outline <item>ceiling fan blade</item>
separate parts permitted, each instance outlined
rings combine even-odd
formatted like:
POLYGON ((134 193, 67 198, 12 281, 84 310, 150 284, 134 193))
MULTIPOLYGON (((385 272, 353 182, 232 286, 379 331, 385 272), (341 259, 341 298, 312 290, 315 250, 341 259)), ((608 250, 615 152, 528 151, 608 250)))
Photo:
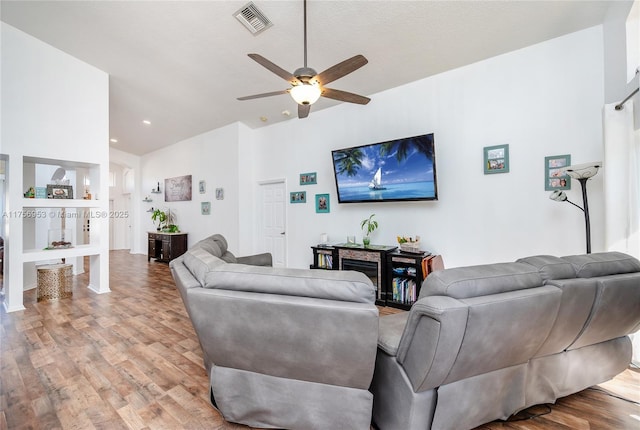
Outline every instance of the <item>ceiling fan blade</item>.
POLYGON ((311 106, 312 105, 300 105, 299 103, 298 108, 298 118, 301 119, 306 118, 309 114, 311 106))
POLYGON ((268 97, 278 95, 285 94, 289 92, 289 90, 279 90, 281 91, 276 91, 272 92, 253 95, 241 97, 237 98, 237 100, 241 100, 241 101, 254 99, 268 97))
POLYGON ((362 55, 357 55, 333 66, 317 75, 315 78, 319 81, 320 85, 324 85, 340 78, 354 71, 368 63, 368 60, 362 55))
POLYGON ((344 91, 328 88, 323 88, 321 96, 328 98, 341 101, 365 105, 370 101, 370 98, 344 91))
POLYGON ((291 73, 283 69, 265 58, 258 54, 253 53, 247 55, 258 63, 264 67, 277 75, 293 84, 297 82, 297 78, 291 73))

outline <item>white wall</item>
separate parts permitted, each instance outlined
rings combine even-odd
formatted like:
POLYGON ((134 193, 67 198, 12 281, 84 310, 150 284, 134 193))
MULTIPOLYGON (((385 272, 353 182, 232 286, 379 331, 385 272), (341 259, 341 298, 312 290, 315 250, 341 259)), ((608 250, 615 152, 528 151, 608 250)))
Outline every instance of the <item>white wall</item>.
MULTIPOLYGON (((131 203, 128 210, 128 216, 124 221, 130 228, 129 243, 125 244, 119 244, 123 248, 129 248, 131 253, 147 253, 146 242, 142 243, 140 238, 145 230, 142 226, 141 219, 141 215, 143 208, 140 203, 143 198, 149 194, 149 190, 141 190, 142 177, 141 166, 141 157, 136 155, 130 154, 115 148, 109 148, 110 163, 126 169, 131 169, 133 173, 133 189, 130 194, 131 203)), ((110 198, 115 197, 110 190, 110 198)))
POLYGON ((141 157, 141 166, 143 178, 141 188, 143 196, 149 196, 154 202, 141 204, 141 213, 142 233, 138 235, 139 246, 146 251, 146 231, 156 231, 147 209, 152 208, 169 209, 177 216, 176 223, 182 232, 188 233, 188 246, 214 233, 223 234, 228 240, 232 251, 237 253, 239 240, 239 228, 240 182, 252 183, 240 178, 239 168, 251 154, 244 154, 240 158, 239 139, 239 123, 199 135, 141 157), (192 200, 181 202, 164 202, 164 179, 192 174, 192 200), (211 215, 201 215, 201 202, 211 202, 211 215), (215 188, 224 188, 224 200, 216 200, 215 188), (206 182, 206 191, 203 195, 199 193, 199 183, 202 179, 206 182), (150 194, 151 190, 156 187, 159 181, 163 194, 150 194))
MULTIPOLYGON (((374 212, 381 226, 373 235, 373 243, 394 244, 396 235, 421 235, 424 248, 443 255, 447 267, 515 259, 529 254, 548 253, 560 255, 585 252, 583 213, 572 206, 551 201, 544 189, 544 156, 571 153, 574 164, 602 159, 603 49, 601 27, 596 27, 497 57, 372 96, 372 102, 366 106, 343 104, 331 109, 312 113, 307 120, 293 120, 258 130, 254 153, 257 160, 255 179, 259 180, 286 176, 290 191, 306 190, 308 202, 318 193, 331 193, 331 214, 316 214, 313 203, 288 205, 288 228, 289 266, 306 267, 311 261, 311 251, 304 251, 317 242, 321 233, 327 232, 331 242, 344 241, 348 233, 360 236, 359 221, 374 212), (424 133, 434 132, 439 194, 437 202, 337 204, 330 150, 424 133), (483 146, 510 144, 510 174, 483 175, 483 146), (299 172, 318 171, 318 185, 301 187, 297 185, 299 172)), ((603 247, 601 178, 597 177, 589 183, 593 249, 597 251, 603 247)), ((568 196, 580 204, 579 184, 574 182, 568 196)))
MULTIPOLYGON (((630 61, 637 61, 638 55, 629 55, 627 48, 630 43, 639 46, 637 41, 626 40, 633 32, 627 33, 627 23, 635 27, 635 34, 638 35, 638 20, 633 20, 630 14, 633 4, 629 2, 612 2, 608 9, 603 26, 604 40, 604 63, 605 79, 604 83, 606 103, 619 103, 634 91, 640 83, 640 75, 636 75, 634 79, 629 79, 629 69, 634 70, 640 68, 640 64, 629 64, 630 61)), ((640 129, 640 109, 635 109, 635 130, 640 129)), ((635 106, 640 106, 640 92, 632 98, 635 106)), ((640 8, 637 3, 634 8, 640 8)))
MULTIPOLYGON (((1 29, 2 92, 1 97, 2 110, 0 152, 7 155, 8 163, 7 198, 7 213, 22 209, 23 192, 31 185, 23 184, 23 156, 35 157, 108 166, 108 103, 108 78, 107 74, 4 23, 0 23, 1 29)), ((22 257, 23 245, 23 223, 21 218, 9 215, 5 243, 5 308, 9 311, 22 310, 23 268, 22 257)), ((104 292, 108 292, 108 226, 104 222, 93 232, 97 243, 100 250, 100 258, 91 257, 92 287, 104 292)), ((106 167, 100 170, 99 189, 92 191, 106 203, 100 207, 105 211, 108 192, 106 167)))
MULTIPOLYGON (((311 245, 318 244, 320 233, 328 233, 330 242, 344 242, 348 234, 361 238, 360 221, 374 212, 381 226, 373 235, 373 243, 394 244, 396 235, 421 235, 424 248, 443 255, 446 267, 509 260, 528 255, 543 253, 562 255, 585 252, 583 213, 570 205, 553 202, 544 188, 544 156, 570 154, 574 164, 602 159, 601 109, 604 101, 603 32, 599 26, 373 95, 371 103, 365 107, 346 103, 314 113, 304 120, 294 119, 253 131, 241 125, 216 130, 143 157, 144 190, 166 177, 193 173, 194 189, 200 177, 207 179, 208 193, 224 179, 226 196, 230 196, 229 186, 241 195, 232 201, 217 202, 211 196, 212 216, 200 217, 197 192, 192 203, 178 205, 180 227, 191 234, 189 243, 216 232, 227 235, 232 251, 244 254, 259 250, 253 237, 258 221, 254 218, 258 182, 286 177, 288 191, 307 190, 307 204, 287 205, 288 267, 308 267, 312 260, 311 245), (428 202, 337 204, 330 150, 430 132, 435 133, 439 201, 428 202), (483 146, 510 144, 510 174, 483 175, 483 146), (330 193, 330 214, 315 214, 314 197, 318 193, 330 193), (318 172, 318 184, 302 187, 297 184, 301 172, 318 172)), ((602 177, 598 176, 589 183, 593 251, 603 249, 602 177)), ((580 184, 573 182, 568 199, 581 204, 580 184)))

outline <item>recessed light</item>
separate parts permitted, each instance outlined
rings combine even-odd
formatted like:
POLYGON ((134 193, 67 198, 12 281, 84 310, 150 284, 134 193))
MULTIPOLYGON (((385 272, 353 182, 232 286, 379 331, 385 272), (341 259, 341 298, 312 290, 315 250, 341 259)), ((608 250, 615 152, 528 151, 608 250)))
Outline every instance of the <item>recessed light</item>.
POLYGON ((147 125, 151 125, 151 121, 147 120, 143 120, 143 122, 142 120, 143 124, 147 125))
POLYGON ((261 116, 260 119, 262 122, 265 122, 269 119, 265 116, 261 116))
POLYGON ((110 142, 115 143, 119 142, 118 141, 118 139, 112 138, 111 137, 110 142))

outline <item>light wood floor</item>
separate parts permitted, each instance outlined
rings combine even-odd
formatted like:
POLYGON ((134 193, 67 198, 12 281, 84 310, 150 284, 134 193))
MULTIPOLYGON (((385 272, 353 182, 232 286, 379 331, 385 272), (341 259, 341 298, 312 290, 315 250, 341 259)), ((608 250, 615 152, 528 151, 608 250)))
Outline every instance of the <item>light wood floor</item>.
MULTIPOLYGON (((25 293, 26 310, 9 314, 0 309, 0 429, 242 429, 246 427, 225 422, 208 401, 208 383, 198 342, 166 264, 147 261, 145 255, 131 255, 125 251, 111 252, 111 293, 98 295, 85 288, 88 275, 75 276, 74 297, 58 301, 37 303, 34 289, 25 293)), ((629 369, 614 380, 596 389, 589 389, 558 401, 547 415, 526 421, 496 422, 479 427, 488 429, 640 429, 640 406, 604 394, 603 389, 640 402, 640 372, 629 369)), ((544 407, 537 407, 533 412, 546 411, 544 407)))

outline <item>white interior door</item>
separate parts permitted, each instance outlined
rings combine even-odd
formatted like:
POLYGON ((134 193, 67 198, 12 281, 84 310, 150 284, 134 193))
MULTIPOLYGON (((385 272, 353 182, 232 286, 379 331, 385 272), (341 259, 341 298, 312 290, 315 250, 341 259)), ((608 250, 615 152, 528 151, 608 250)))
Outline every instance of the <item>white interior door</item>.
POLYGON ((286 267, 286 247, 285 212, 286 208, 285 187, 284 181, 281 182, 276 182, 261 184, 262 222, 262 246, 265 251, 272 254, 274 267, 286 267))

